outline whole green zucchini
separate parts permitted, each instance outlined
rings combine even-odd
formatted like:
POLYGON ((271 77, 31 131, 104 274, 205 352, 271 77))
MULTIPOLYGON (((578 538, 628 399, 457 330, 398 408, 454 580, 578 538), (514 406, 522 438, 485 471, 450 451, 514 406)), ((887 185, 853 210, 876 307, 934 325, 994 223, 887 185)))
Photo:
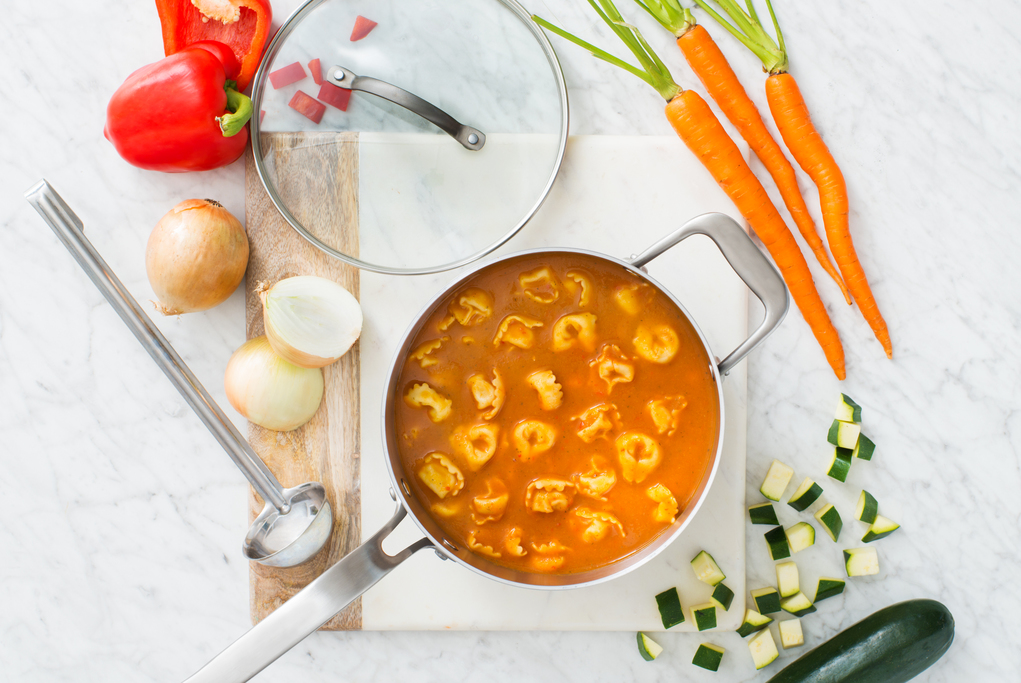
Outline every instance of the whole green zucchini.
POLYGON ((898 603, 878 611, 833 637, 798 659, 770 679, 769 683, 902 683, 913 678, 933 664, 949 649, 954 637, 954 620, 948 609, 938 601, 918 599, 898 603))

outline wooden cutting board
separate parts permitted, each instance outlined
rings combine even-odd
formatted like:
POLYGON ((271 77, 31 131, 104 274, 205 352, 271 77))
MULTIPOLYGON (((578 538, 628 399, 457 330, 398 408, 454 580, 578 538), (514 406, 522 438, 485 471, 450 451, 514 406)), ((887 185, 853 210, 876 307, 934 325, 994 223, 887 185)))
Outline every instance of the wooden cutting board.
MULTIPOLYGON (((286 488, 307 481, 321 481, 333 508, 334 525, 330 542, 310 561, 295 568, 272 568, 250 562, 250 607, 253 624, 261 620, 361 542, 360 460, 360 355, 358 343, 342 359, 324 369, 325 393, 320 409, 309 423, 293 432, 274 432, 249 423, 249 442, 286 488)), ((265 158, 276 169, 287 169, 277 177, 277 192, 299 221, 323 241, 350 254, 358 254, 358 142, 356 133, 318 132, 265 133, 260 136, 265 158)), ((261 300, 255 291, 260 282, 273 282, 296 275, 316 275, 332 279, 359 297, 359 272, 313 247, 288 225, 272 203, 262 186, 249 148, 246 158, 246 224, 251 251, 246 280, 246 332, 248 340, 264 334, 261 300)), ((360 598, 322 627, 327 630, 361 629, 362 615, 360 598)), ((264 502, 251 490, 249 508, 251 521, 262 510, 264 502)))

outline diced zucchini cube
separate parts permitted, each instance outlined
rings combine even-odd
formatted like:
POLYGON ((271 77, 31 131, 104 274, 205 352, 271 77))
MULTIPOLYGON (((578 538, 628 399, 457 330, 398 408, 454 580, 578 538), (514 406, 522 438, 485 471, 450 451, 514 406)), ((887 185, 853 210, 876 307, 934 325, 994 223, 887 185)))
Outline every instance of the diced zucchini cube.
POLYGON ((790 547, 782 526, 778 526, 765 533, 764 537, 768 545, 771 557, 774 561, 790 557, 790 547))
POLYGON ((691 561, 691 565, 698 579, 703 582, 714 586, 723 581, 726 577, 710 554, 703 550, 698 553, 691 561))
POLYGON ((844 590, 845 586, 845 581, 836 578, 820 577, 818 581, 816 594, 814 602, 817 603, 822 600, 841 594, 844 590))
POLYGON ((787 539, 792 553, 796 553, 813 545, 815 541, 815 530, 813 526, 806 522, 800 522, 786 530, 787 539))
POLYGON ((749 507, 749 515, 753 525, 767 524, 774 526, 780 524, 772 504, 767 502, 749 507))
POLYGON ((821 495, 823 491, 822 487, 810 478, 806 478, 791 497, 787 504, 799 512, 804 510, 815 502, 821 495))
POLYGON ((766 627, 773 619, 757 612, 747 608, 743 622, 736 632, 743 638, 766 627))
POLYGON ((767 614, 781 611, 780 596, 775 588, 771 587, 764 587, 766 588, 756 589, 751 591, 751 595, 758 611, 763 614, 767 614))
POLYGON ((843 553, 846 573, 849 577, 871 575, 879 574, 879 566, 878 553, 874 547, 867 547, 865 548, 844 549, 843 553))
POLYGON ((861 423, 861 414, 862 410, 860 406, 845 394, 841 394, 841 398, 835 413, 835 418, 840 421, 857 423, 861 423))
POLYGON ((827 471, 827 475, 842 482, 846 481, 852 462, 852 451, 841 447, 834 447, 834 452, 827 471))
POLYGON ((637 632, 637 642, 639 651, 644 660, 649 661, 655 660, 662 652, 663 648, 644 633, 637 632))
POLYGON ((704 643, 699 645, 692 662, 695 665, 714 672, 718 671, 725 649, 708 643, 704 643))
POLYGON ((826 532, 834 542, 837 542, 842 528, 842 520, 838 512, 833 504, 828 504, 816 513, 815 517, 820 523, 826 532))
POLYGON ((778 588, 780 597, 783 598, 789 597, 799 592, 799 575, 797 566, 795 562, 790 561, 777 564, 775 568, 776 570, 778 588))
POLYGON ((781 606, 783 610, 789 612, 795 616, 800 617, 815 612, 816 608, 803 592, 799 592, 781 601, 781 606))
POLYGON ((853 457, 868 461, 871 460, 875 450, 875 443, 864 434, 860 434, 857 443, 853 449, 853 457))
POLYGON ((801 646, 805 643, 800 619, 792 619, 778 622, 778 627, 782 646, 785 650, 794 647, 801 646))
POLYGON ((734 598, 734 592, 722 582, 716 585, 710 599, 725 611, 729 610, 734 598))
POLYGON ((717 616, 716 611, 717 607, 715 603, 710 602, 705 604, 693 607, 691 609, 693 619, 698 631, 702 631, 717 627, 717 616))
POLYGON ((763 630, 747 642, 755 665, 757 670, 761 669, 776 660, 779 654, 769 628, 763 630))
POLYGON ((868 492, 863 489, 858 501, 855 516, 860 521, 871 524, 875 521, 878 511, 878 501, 868 492))
POLYGON ((835 446, 847 449, 853 449, 857 443, 859 435, 861 430, 861 426, 852 422, 846 422, 838 420, 834 420, 828 432, 827 440, 835 446))
POLYGON ((862 539, 863 542, 868 543, 888 536, 898 529, 900 525, 881 515, 877 515, 871 525, 862 539))
POLYGON ((793 469, 787 465, 779 461, 774 459, 771 464, 764 481, 759 490, 766 498, 775 502, 780 500, 793 474, 793 469))
POLYGON ((656 599, 661 618, 664 628, 668 629, 674 626, 684 622, 685 619, 682 606, 680 602, 677 589, 675 587, 656 595, 656 599))

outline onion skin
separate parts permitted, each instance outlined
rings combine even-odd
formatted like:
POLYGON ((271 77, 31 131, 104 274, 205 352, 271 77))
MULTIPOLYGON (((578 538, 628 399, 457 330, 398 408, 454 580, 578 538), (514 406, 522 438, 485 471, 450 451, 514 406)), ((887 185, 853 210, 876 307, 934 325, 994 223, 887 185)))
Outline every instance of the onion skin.
POLYGON ((163 216, 150 235, 146 250, 146 271, 151 286, 158 300, 157 308, 166 316, 206 310, 223 302, 235 291, 243 279, 249 257, 249 245, 246 233, 240 221, 218 203, 211 200, 191 199, 180 203, 163 216))
POLYGON ((275 353, 264 335, 250 340, 236 350, 228 363, 224 381, 227 398, 235 410, 251 422, 269 430, 288 431, 296 429, 311 420, 319 408, 324 392, 324 381, 322 369, 298 368, 275 353))

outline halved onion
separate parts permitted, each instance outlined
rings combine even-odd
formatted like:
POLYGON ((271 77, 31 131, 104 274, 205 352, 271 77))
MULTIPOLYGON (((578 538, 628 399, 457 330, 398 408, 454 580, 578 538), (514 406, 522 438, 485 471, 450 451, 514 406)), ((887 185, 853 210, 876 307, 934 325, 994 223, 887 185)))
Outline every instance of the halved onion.
POLYGON ((346 353, 360 336, 363 318, 359 303, 349 291, 332 280, 315 276, 298 276, 285 279, 259 292, 263 304, 266 335, 275 352, 293 364, 306 368, 317 368, 331 364, 346 353))
POLYGON ((307 423, 317 412, 324 393, 324 380, 322 370, 298 367, 277 355, 269 343, 265 335, 250 340, 237 349, 229 360, 225 375, 225 391, 230 404, 248 420, 267 429, 278 431, 291 431, 307 423))

